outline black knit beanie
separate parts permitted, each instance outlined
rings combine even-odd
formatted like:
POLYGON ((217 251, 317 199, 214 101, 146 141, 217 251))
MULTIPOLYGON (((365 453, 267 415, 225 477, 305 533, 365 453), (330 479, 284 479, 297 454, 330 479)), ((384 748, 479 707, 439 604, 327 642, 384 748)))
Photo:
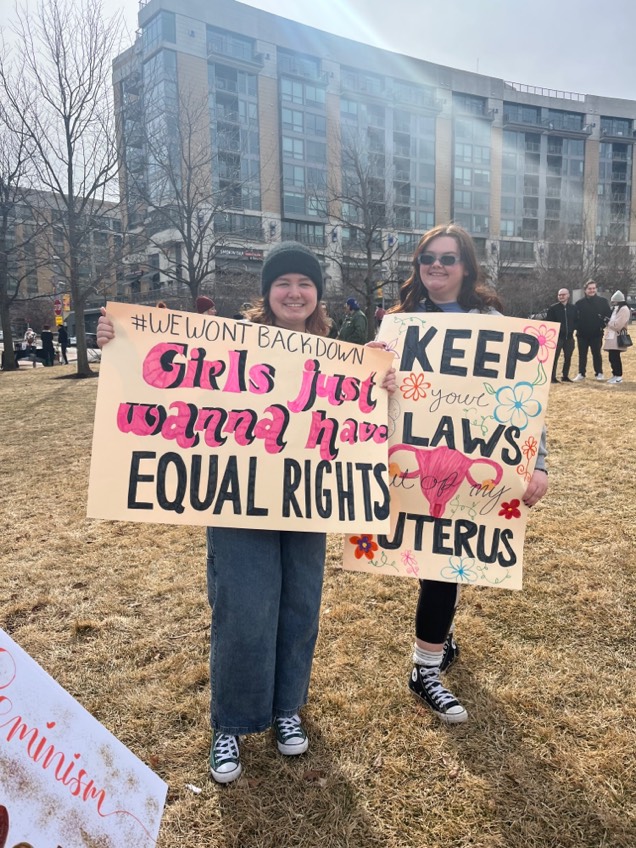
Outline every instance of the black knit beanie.
POLYGON ((316 287, 319 301, 322 297, 323 291, 323 278, 320 264, 316 256, 303 244, 293 241, 286 241, 277 245, 270 250, 263 263, 261 275, 261 289, 263 296, 267 295, 272 284, 278 277, 290 273, 305 275, 312 280, 316 287))

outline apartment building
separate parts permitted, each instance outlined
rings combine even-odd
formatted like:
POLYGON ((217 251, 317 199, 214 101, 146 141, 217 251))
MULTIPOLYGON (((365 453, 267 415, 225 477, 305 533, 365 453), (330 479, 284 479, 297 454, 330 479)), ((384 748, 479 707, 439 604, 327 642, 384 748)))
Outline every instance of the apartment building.
MULTIPOLYGON (((576 243, 589 255, 608 243, 619 245, 630 262, 636 239, 634 161, 636 102, 539 88, 426 62, 323 32, 231 0, 149 0, 140 6, 137 42, 115 60, 113 76, 123 158, 122 191, 126 201, 125 228, 134 238, 150 221, 135 190, 134 174, 141 174, 148 192, 159 178, 159 164, 133 126, 161 126, 166 135, 165 156, 172 157, 186 91, 207 93, 207 118, 196 126, 199 144, 209 145, 208 172, 201 177, 223 201, 214 214, 214 232, 219 237, 210 291, 221 281, 256 276, 270 243, 293 238, 312 246, 323 261, 329 295, 338 296, 343 292, 343 256, 354 264, 361 253, 354 226, 347 226, 346 175, 343 150, 347 138, 360 140, 371 164, 369 202, 384 223, 377 237, 377 254, 388 258, 377 266, 378 280, 386 280, 388 299, 405 276, 419 235, 434 224, 454 220, 472 233, 483 262, 495 270, 503 262, 528 271, 547 258, 553 244, 576 243), (334 215, 333 186, 340 188, 338 215, 334 215)), ((135 251, 134 243, 130 262, 133 271, 150 267, 158 291, 166 256, 135 251)), ((179 240, 167 233, 170 250, 180 251, 179 240)))
MULTIPOLYGON (((19 285, 20 300, 49 296, 51 309, 54 298, 70 291, 66 213, 60 206, 59 200, 52 192, 26 190, 6 208, 6 224, 2 227, 3 249, 7 261, 8 291, 11 296, 19 285)), ((92 221, 82 220, 79 224, 86 234, 79 259, 79 276, 82 289, 95 288, 94 302, 102 304, 104 293, 114 294, 117 289, 118 258, 122 252, 122 225, 118 203, 103 201, 99 205, 99 212, 92 221)))

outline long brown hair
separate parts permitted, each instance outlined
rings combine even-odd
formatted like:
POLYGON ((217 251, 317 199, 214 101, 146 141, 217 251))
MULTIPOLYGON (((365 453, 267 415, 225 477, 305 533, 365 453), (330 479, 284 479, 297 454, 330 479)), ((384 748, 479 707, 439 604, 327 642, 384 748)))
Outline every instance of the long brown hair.
MULTIPOLYGON (((276 319, 270 305, 268 295, 255 300, 250 309, 245 311, 245 317, 254 323, 265 324, 272 326, 276 326, 276 319)), ((306 321, 305 332, 316 335, 323 336, 327 336, 329 329, 329 325, 323 304, 319 301, 316 308, 306 321)))
POLYGON ((413 269, 409 277, 400 288, 400 302, 387 311, 392 312, 417 312, 420 303, 428 297, 428 292, 421 280, 418 259, 419 255, 424 252, 432 241, 441 236, 449 236, 455 239, 459 249, 460 256, 466 272, 458 298, 459 305, 466 311, 474 309, 481 311, 491 307, 501 311, 502 305, 495 291, 484 283, 484 275, 478 261, 473 240, 469 233, 457 224, 451 223, 443 225, 439 225, 426 232, 421 238, 414 253, 412 261, 413 269))

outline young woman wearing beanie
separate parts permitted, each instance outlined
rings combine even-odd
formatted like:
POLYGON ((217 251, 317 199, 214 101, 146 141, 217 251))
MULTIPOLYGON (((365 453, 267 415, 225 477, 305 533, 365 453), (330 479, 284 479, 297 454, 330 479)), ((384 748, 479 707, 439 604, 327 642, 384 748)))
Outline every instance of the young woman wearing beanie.
MULTIPOLYGON (((308 747, 308 739, 298 713, 306 702, 318 628, 327 535, 313 532, 250 530, 214 527, 207 530, 207 569, 208 595, 212 613, 210 664, 212 743, 209 768, 215 781, 228 784, 240 775, 239 736, 274 728, 279 753, 290 756, 304 753, 308 747)), ((261 297, 244 316, 253 322, 325 336, 329 328, 320 302, 323 289, 322 269, 315 255, 300 243, 284 242, 271 249, 262 266, 261 297)))
POLYGON ((621 355, 623 350, 618 343, 618 337, 621 331, 627 327, 631 316, 631 310, 627 303, 624 294, 618 289, 612 296, 610 300, 612 312, 607 324, 604 339, 603 349, 608 352, 608 356, 613 376, 608 380, 608 384, 618 384, 623 382, 623 372, 621 355))
MULTIPOLYGON (((210 661, 212 742, 209 761, 211 776, 219 783, 231 783, 241 775, 239 736, 274 728, 277 751, 289 757, 306 752, 309 742, 298 712, 306 702, 318 629, 326 544, 326 533, 213 527, 207 529, 207 574, 208 596, 212 612, 210 661)), ((329 328, 320 300, 324 289, 320 262, 308 248, 297 242, 284 242, 271 249, 262 266, 261 296, 245 316, 248 320, 293 331, 325 336, 329 328)), ((114 336, 112 323, 104 314, 98 323, 98 343, 102 346, 114 336)), ((381 386, 393 391, 396 372, 390 371, 381 386)))

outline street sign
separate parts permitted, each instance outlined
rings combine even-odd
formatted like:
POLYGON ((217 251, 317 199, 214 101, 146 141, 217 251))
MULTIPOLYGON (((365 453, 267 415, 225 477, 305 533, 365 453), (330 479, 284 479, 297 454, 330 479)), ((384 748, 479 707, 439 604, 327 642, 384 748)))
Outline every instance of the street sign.
POLYGON ((63 313, 67 313, 71 311, 71 298, 70 294, 62 294, 63 313))
POLYGON ((59 298, 55 298, 54 303, 54 311, 56 316, 61 316, 62 312, 62 302, 59 298))
POLYGON ((61 315, 57 315, 56 314, 55 319, 56 326, 61 326, 63 323, 63 319, 61 315))

